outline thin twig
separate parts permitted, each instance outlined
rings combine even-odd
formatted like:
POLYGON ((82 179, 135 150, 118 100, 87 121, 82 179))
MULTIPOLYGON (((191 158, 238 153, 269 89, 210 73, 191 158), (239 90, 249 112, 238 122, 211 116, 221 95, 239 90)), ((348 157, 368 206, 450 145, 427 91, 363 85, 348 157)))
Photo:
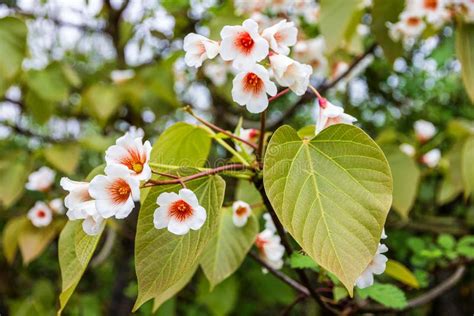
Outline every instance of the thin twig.
MULTIPOLYGON (((323 94, 327 91, 335 86, 342 80, 352 72, 360 63, 362 61, 368 56, 372 54, 377 46, 377 44, 373 44, 362 54, 355 58, 350 65, 347 70, 342 73, 337 77, 330 82, 326 84, 321 85, 318 89, 319 93, 323 94)), ((286 119, 294 114, 298 108, 307 103, 312 98, 311 94, 307 93, 296 103, 291 107, 285 111, 286 112, 276 120, 269 122, 268 127, 269 129, 273 129, 278 126, 282 124, 286 119)))
POLYGON ((249 252, 249 256, 266 269, 272 274, 285 283, 297 291, 301 294, 305 296, 310 296, 310 294, 307 288, 282 272, 274 269, 270 266, 257 255, 253 251, 249 252))
POLYGON ((305 300, 304 299, 308 296, 303 295, 299 295, 295 300, 282 311, 280 315, 283 316, 289 315, 291 311, 293 308, 294 307, 301 302, 305 300))
POLYGON ((253 149, 257 149, 257 147, 255 144, 248 141, 244 139, 213 124, 196 115, 192 110, 190 106, 186 106, 183 110, 191 115, 200 122, 206 126, 231 138, 233 138, 253 148, 253 149))
POLYGON ((265 135, 266 117, 266 110, 262 112, 260 116, 260 130, 259 137, 258 148, 256 154, 257 162, 260 164, 263 158, 263 152, 265 135))
POLYGON ((275 100, 289 92, 290 90, 289 88, 285 88, 285 89, 281 91, 274 96, 273 96, 268 99, 268 102, 271 102, 275 100))
MULTIPOLYGON (((438 285, 427 292, 411 300, 409 300, 407 306, 403 310, 403 311, 421 306, 426 304, 432 301, 446 292, 456 285, 460 281, 466 270, 466 266, 460 265, 451 276, 438 285)), ((389 312, 398 311, 381 305, 372 305, 360 306, 360 310, 366 312, 389 312)))
POLYGON ((207 170, 191 175, 168 180, 148 180, 142 187, 150 187, 159 185, 178 184, 196 179, 210 175, 211 175, 226 171, 250 170, 253 168, 240 164, 230 164, 226 165, 207 170))

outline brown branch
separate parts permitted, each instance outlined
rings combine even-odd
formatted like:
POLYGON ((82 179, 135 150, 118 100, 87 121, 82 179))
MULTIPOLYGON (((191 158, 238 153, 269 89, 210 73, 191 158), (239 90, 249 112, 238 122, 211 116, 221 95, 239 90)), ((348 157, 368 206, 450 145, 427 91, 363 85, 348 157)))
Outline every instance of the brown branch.
POLYGON ((263 156, 263 150, 265 137, 266 115, 266 110, 261 113, 260 118, 260 132, 259 137, 258 148, 256 152, 256 157, 258 164, 261 164, 263 156))
MULTIPOLYGON (((362 54, 354 59, 353 61, 346 71, 341 74, 330 82, 326 84, 321 85, 318 89, 321 94, 323 94, 338 84, 342 80, 350 74, 360 63, 363 60, 374 52, 378 44, 373 44, 362 54)), ((285 113, 275 120, 268 123, 269 129, 274 129, 278 126, 282 124, 289 117, 295 114, 296 111, 303 105, 310 101, 312 97, 312 94, 307 92, 300 100, 291 107, 285 111, 285 113)))
POLYGON ((246 140, 215 125, 203 119, 195 114, 190 106, 186 106, 183 110, 188 113, 200 122, 206 126, 212 129, 225 135, 235 139, 253 148, 253 149, 257 149, 256 145, 246 140))
POLYGON ((229 164, 226 165, 207 170, 191 175, 168 180, 149 180, 141 187, 150 187, 160 185, 179 184, 206 176, 215 174, 226 171, 252 170, 254 168, 240 164, 229 164))
POLYGON ((291 278, 282 272, 273 268, 270 266, 258 256, 258 255, 251 251, 249 254, 250 257, 266 269, 272 274, 279 279, 297 291, 301 294, 305 296, 310 296, 310 294, 307 288, 295 280, 291 278))
MULTIPOLYGON (((293 253, 293 249, 290 243, 287 238, 287 235, 272 206, 267 196, 264 188, 262 179, 255 177, 254 182, 255 186, 259 192, 263 200, 265 206, 267 210, 271 216, 282 244, 289 258, 293 253)), ((301 281, 305 286, 308 290, 311 297, 324 309, 330 310, 334 313, 338 313, 334 309, 327 305, 315 291, 311 285, 310 281, 304 270, 296 269, 296 273, 297 273, 301 281)))
MULTIPOLYGON (((446 292, 456 285, 460 281, 466 270, 466 266, 460 265, 451 276, 438 285, 427 292, 411 300, 409 300, 407 306, 401 311, 404 311, 418 307, 426 304, 432 301, 446 292)), ((396 310, 380 305, 376 305, 372 305, 360 306, 360 310, 366 312, 375 312, 379 313, 386 312, 392 312, 396 311, 400 312, 400 310, 396 310)))

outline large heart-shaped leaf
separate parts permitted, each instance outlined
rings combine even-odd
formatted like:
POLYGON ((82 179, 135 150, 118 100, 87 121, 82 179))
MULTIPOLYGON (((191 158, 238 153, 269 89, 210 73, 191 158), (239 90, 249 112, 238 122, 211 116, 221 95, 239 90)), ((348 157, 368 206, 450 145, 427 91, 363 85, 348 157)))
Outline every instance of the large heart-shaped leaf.
MULTIPOLYGON (((182 187, 178 185, 172 185, 153 187, 149 192, 141 208, 138 220, 135 249, 136 270, 138 281, 138 297, 133 310, 137 310, 143 303, 155 297, 155 308, 160 293, 169 293, 171 287, 177 291, 181 288, 176 289, 175 284, 181 283, 183 276, 195 268, 200 259, 200 256, 210 240, 217 234, 220 217, 220 209, 223 201, 225 186, 224 180, 218 176, 203 177, 186 183, 187 187, 197 195, 199 202, 207 211, 207 219, 202 228, 196 231, 191 231, 187 234, 180 236, 172 234, 166 229, 155 229, 153 222, 153 214, 157 207, 156 200, 159 195, 164 192, 176 192, 182 187)), ((179 173, 197 172, 193 168, 179 173)))
POLYGON ((59 298, 60 302, 60 307, 58 314, 62 312, 84 273, 101 237, 102 230, 98 235, 92 236, 85 234, 82 228, 82 221, 78 220, 74 221, 69 221, 61 232, 59 239, 58 251, 60 270, 61 268, 62 287, 62 291, 59 298))
POLYGON ((462 166, 461 164, 465 194, 466 198, 474 193, 474 163, 473 165, 474 157, 474 136, 470 136, 465 142, 463 147, 462 156, 462 166))
POLYGON ((403 153, 396 146, 390 146, 388 147, 383 147, 393 175, 393 209, 399 213, 402 217, 406 219, 416 199, 420 177, 420 170, 414 159, 403 153))
POLYGON ((238 269, 255 240, 259 227, 256 217, 253 215, 249 217, 248 221, 244 227, 238 227, 234 225, 232 218, 232 210, 229 208, 222 210, 222 214, 218 232, 209 243, 203 255, 201 266, 206 276, 210 283, 211 289, 228 277, 238 269))
POLYGON ((456 53, 458 58, 462 65, 462 77, 466 91, 470 98, 474 104, 474 24, 465 23, 460 21, 457 26, 456 33, 456 53))
POLYGON ((282 224, 308 254, 320 265, 337 276, 352 295, 354 283, 372 259, 376 251, 392 198, 392 179, 388 163, 382 151, 370 137, 357 127, 346 125, 335 125, 326 129, 311 140, 303 140, 299 138, 296 131, 288 126, 282 126, 275 133, 269 143, 264 163, 264 183, 266 192, 282 224))

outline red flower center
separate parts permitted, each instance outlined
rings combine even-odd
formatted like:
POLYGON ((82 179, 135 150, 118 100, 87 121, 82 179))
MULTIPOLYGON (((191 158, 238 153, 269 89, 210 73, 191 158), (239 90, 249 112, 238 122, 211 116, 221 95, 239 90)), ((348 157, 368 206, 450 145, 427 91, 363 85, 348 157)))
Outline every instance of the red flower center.
POLYGON ((116 179, 115 182, 110 185, 108 189, 114 203, 119 204, 125 203, 128 199, 132 190, 126 181, 122 179, 116 179))
POLYGON ((141 154, 136 148, 130 148, 126 151, 128 151, 128 155, 123 157, 120 162, 120 163, 124 165, 129 169, 133 171, 138 174, 142 172, 143 168, 144 163, 145 164, 146 160, 146 156, 145 154, 141 154))
POLYGON ((239 206, 236 210, 236 214, 239 216, 242 216, 246 214, 247 210, 248 209, 242 206, 240 208, 239 206))
POLYGON ((245 92, 251 93, 253 94, 257 94, 262 90, 263 86, 264 85, 262 80, 254 73, 249 72, 244 78, 244 82, 243 87, 245 92))
POLYGON ((256 139, 259 135, 259 131, 256 129, 251 129, 249 133, 249 139, 252 140, 256 139))
POLYGON ((410 26, 414 27, 420 24, 421 20, 420 18, 416 17, 409 17, 407 20, 407 24, 410 26))
POLYGON ((174 202, 170 205, 169 212, 170 216, 175 217, 177 220, 181 222, 185 220, 193 214, 193 209, 188 203, 183 200, 179 200, 174 202))
POLYGON ((432 10, 436 10, 438 6, 438 0, 424 0, 424 7, 427 9, 432 10))
POLYGON ((37 213, 37 217, 42 218, 46 217, 46 212, 43 210, 38 210, 37 213))
POLYGON ((240 49, 241 52, 245 54, 249 54, 251 51, 254 45, 254 41, 248 32, 242 32, 237 35, 237 36, 235 40, 235 46, 240 49))
POLYGON ((256 247, 261 251, 263 251, 263 249, 264 245, 268 242, 266 240, 259 237, 258 236, 255 242, 256 247))

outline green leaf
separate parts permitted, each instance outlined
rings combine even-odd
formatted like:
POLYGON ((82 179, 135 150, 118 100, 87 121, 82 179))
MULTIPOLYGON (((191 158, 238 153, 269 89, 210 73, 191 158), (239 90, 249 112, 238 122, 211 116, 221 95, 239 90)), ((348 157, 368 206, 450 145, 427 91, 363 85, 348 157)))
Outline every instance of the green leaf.
POLYGON ((389 284, 379 284, 377 283, 372 286, 364 289, 358 289, 358 292, 363 299, 368 297, 381 304, 388 307, 396 309, 402 309, 407 305, 407 301, 404 292, 397 287, 393 285, 389 284))
POLYGON ((58 249, 59 263, 61 272, 62 284, 62 291, 59 297, 60 307, 58 315, 63 311, 68 301, 73 293, 86 269, 89 262, 97 246, 103 231, 103 229, 98 235, 90 236, 84 233, 81 220, 76 220, 74 221, 68 221, 61 233, 59 239, 58 249))
POLYGON ((21 68, 22 63, 27 51, 27 29, 26 24, 22 20, 12 17, 7 17, 0 19, 0 92, 3 93, 8 87, 8 81, 11 81, 21 68))
POLYGON ((463 162, 461 166, 464 186, 465 194, 466 198, 474 192, 474 162, 473 164, 474 158, 474 136, 470 136, 466 141, 463 148, 461 161, 463 162))
POLYGON ((47 148, 44 151, 44 155, 47 161, 55 168, 69 175, 71 175, 76 169, 78 165, 80 158, 81 149, 79 145, 71 143, 72 144, 57 144, 47 148))
POLYGON ((2 156, 0 162, 0 202, 4 208, 8 208, 12 205, 23 195, 25 183, 32 168, 32 161, 26 152, 13 151, 15 152, 9 152, 2 156))
POLYGON ((153 147, 150 162, 155 163, 178 166, 195 167, 201 167, 205 165, 210 149, 211 143, 211 139, 208 133, 203 129, 197 126, 181 122, 179 122, 168 128, 159 138, 153 147))
POLYGON ((401 263, 397 261, 389 259, 386 264, 386 269, 384 273, 401 282, 413 288, 419 288, 419 284, 417 279, 413 273, 405 266, 401 263))
POLYGON ((315 261, 309 256, 306 255, 298 252, 295 252, 291 255, 290 260, 290 264, 291 268, 296 269, 311 269, 316 271, 317 273, 319 270, 319 268, 315 261))
POLYGON ((450 202, 456 198, 463 190, 462 169, 461 170, 462 153, 464 142, 459 140, 453 147, 446 155, 447 162, 449 164, 444 173, 444 176, 438 191, 437 198, 437 202, 440 206, 450 202))
POLYGON ((49 102, 60 102, 66 100, 69 94, 69 89, 70 87, 69 82, 64 73, 62 65, 58 63, 52 63, 44 69, 38 70, 29 70, 26 74, 26 82, 28 86, 34 93, 36 95, 46 103, 49 102))
POLYGON ((474 259, 474 236, 465 236, 459 240, 457 247, 457 252, 462 255, 468 258, 473 259, 474 259))
POLYGON ((23 263, 27 265, 43 253, 47 246, 51 243, 61 230, 64 225, 64 220, 56 220, 46 227, 38 228, 32 225, 30 221, 23 225, 20 235, 18 237, 18 245, 23 259, 23 263))
POLYGON ((300 138, 308 138, 310 139, 314 137, 315 135, 315 131, 316 127, 313 123, 312 125, 305 126, 298 130, 298 134, 300 138))
POLYGON ((420 178, 420 170, 414 159, 401 152, 398 147, 383 148, 391 169, 393 180, 393 202, 392 206, 394 210, 406 219, 410 211, 414 204, 417 194, 420 178))
POLYGON ((447 250, 453 250, 456 245, 456 241, 454 237, 452 235, 448 234, 442 234, 438 236, 437 241, 438 245, 447 250))
POLYGON ((54 102, 47 101, 41 98, 32 90, 27 90, 25 97, 25 104, 27 108, 29 113, 37 123, 42 124, 46 123, 54 113, 56 106, 54 102))
POLYGON ((457 24, 456 33, 456 53, 458 58, 461 63, 462 67, 462 77, 466 91, 471 100, 472 103, 474 103, 474 24, 470 23, 465 23, 459 20, 457 24))
POLYGON ((359 0, 321 0, 320 5, 320 30, 326 41, 329 53, 337 49, 342 43, 347 33, 352 21, 353 17, 358 11, 361 1, 359 0))
POLYGON ((249 216, 247 224, 243 227, 238 227, 234 225, 232 218, 232 209, 226 208, 222 210, 221 219, 219 225, 218 232, 209 242, 204 252, 200 263, 205 275, 210 282, 211 290, 218 284, 231 275, 239 268, 254 242, 259 229, 258 221, 254 215, 249 216))
POLYGON ((83 94, 83 98, 82 102, 85 107, 91 115, 97 119, 103 126, 107 121, 116 111, 120 105, 121 101, 119 90, 118 92, 115 86, 98 83, 88 88, 83 94))
POLYGON ((320 265, 337 276, 346 287, 351 295, 356 280, 372 259, 376 251, 392 198, 392 181, 389 166, 382 152, 375 142, 359 128, 342 124, 332 126, 326 129, 311 140, 301 140, 294 129, 288 126, 282 126, 276 131, 271 139, 265 156, 263 177, 266 192, 282 224, 308 254, 320 265))
POLYGON ((333 295, 335 302, 338 302, 343 299, 347 297, 348 296, 348 292, 347 291, 344 287, 340 286, 335 286, 333 289, 333 295))
POLYGON ((377 42, 382 48, 386 57, 390 63, 393 63, 395 59, 403 55, 404 51, 403 46, 401 42, 394 42, 389 35, 389 30, 387 26, 387 22, 395 23, 399 20, 399 16, 405 6, 405 2, 402 0, 392 0, 388 1, 384 0, 374 0, 372 10, 372 21, 371 30, 375 37, 377 42))
POLYGON ((176 294, 182 290, 191 280, 197 268, 198 264, 193 267, 183 274, 182 277, 167 289, 159 293, 154 297, 153 306, 153 312, 157 311, 163 304, 172 298, 176 294))
POLYGON ((236 277, 232 277, 227 279, 209 292, 209 285, 205 278, 201 278, 201 279, 198 285, 198 292, 196 301, 201 304, 205 305, 212 315, 219 316, 227 315, 231 313, 234 309, 238 299, 238 291, 239 285, 236 277))
POLYGON ((5 226, 3 230, 2 237, 2 243, 4 255, 8 263, 12 264, 15 258, 18 246, 18 239, 25 226, 29 224, 29 219, 25 216, 19 216, 9 220, 5 226))
MULTIPOLYGON (((186 183, 187 187, 197 195, 199 202, 207 211, 207 220, 203 227, 196 231, 191 231, 187 234, 182 236, 174 235, 166 229, 155 229, 153 222, 153 215, 156 208, 156 199, 162 192, 175 192, 181 189, 181 185, 172 185, 152 187, 142 205, 139 215, 137 227, 135 250, 135 260, 138 283, 138 297, 133 311, 138 309, 141 305, 150 299, 155 298, 162 293, 168 291, 188 273, 196 267, 202 253, 210 240, 217 234, 220 218, 220 210, 222 205, 225 187, 225 182, 218 176, 203 177, 186 183)), ((180 172, 180 174, 195 173, 193 168, 180 172)))

